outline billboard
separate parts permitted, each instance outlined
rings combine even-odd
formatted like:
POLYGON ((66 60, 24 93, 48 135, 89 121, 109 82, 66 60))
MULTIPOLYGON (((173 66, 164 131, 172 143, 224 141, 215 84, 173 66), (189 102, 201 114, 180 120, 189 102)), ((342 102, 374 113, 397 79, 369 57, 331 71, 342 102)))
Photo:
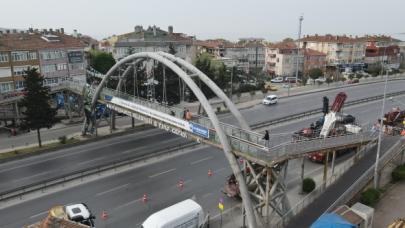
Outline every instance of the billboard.
POLYGON ((69 63, 82 63, 84 60, 83 52, 81 51, 70 51, 72 52, 68 52, 68 57, 69 63))
POLYGON ((165 113, 134 103, 123 99, 111 96, 105 95, 105 99, 113 104, 117 105, 144 115, 154 119, 156 119, 168 124, 172 125, 202 137, 209 138, 209 129, 201 125, 187 121, 165 113))

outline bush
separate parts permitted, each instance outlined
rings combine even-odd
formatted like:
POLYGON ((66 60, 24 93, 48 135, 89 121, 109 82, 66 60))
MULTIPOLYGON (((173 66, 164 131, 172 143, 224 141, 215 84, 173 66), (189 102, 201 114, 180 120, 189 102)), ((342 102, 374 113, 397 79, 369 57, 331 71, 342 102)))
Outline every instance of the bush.
POLYGON ((302 187, 302 191, 305 193, 309 193, 313 191, 315 189, 316 185, 315 181, 311 178, 305 178, 303 181, 302 187))
POLYGON ((253 90, 249 92, 251 97, 253 98, 255 96, 256 92, 257 91, 253 90))
POLYGON ((58 138, 59 142, 59 143, 64 144, 66 144, 67 140, 67 137, 65 136, 61 136, 58 138))
POLYGON ((378 202, 380 195, 380 191, 378 189, 372 188, 370 188, 365 191, 361 193, 361 200, 360 198, 361 203, 366 204, 364 205, 372 206, 376 203, 378 202))
POLYGON ((217 109, 217 113, 220 113, 221 109, 221 107, 219 106, 215 109, 217 109))
POLYGON ((400 165, 396 167, 393 171, 391 175, 392 176, 392 180, 395 182, 405 180, 405 165, 400 165))

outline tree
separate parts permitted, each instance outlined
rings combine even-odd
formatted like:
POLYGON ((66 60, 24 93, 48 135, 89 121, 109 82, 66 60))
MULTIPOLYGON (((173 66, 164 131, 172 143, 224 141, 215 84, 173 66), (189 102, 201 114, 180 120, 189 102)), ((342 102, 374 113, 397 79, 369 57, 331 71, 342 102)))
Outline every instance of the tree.
POLYGON ((49 128, 53 126, 57 121, 56 116, 57 111, 51 107, 50 102, 51 102, 51 98, 49 94, 50 88, 43 85, 44 79, 38 72, 36 68, 32 68, 25 71, 24 77, 26 85, 25 91, 25 95, 19 104, 26 109, 22 112, 25 116, 24 123, 29 129, 37 131, 38 143, 40 148, 42 145, 41 141, 40 128, 49 128))
POLYGON ((289 37, 282 40, 284 41, 281 42, 294 42, 294 39, 289 37))
POLYGON ((327 77, 326 79, 326 83, 328 84, 329 87, 329 84, 333 82, 332 78, 331 77, 327 77))
POLYGON ((90 51, 90 66, 99 72, 103 74, 106 74, 108 71, 116 62, 111 53, 109 53, 101 51, 93 50, 95 51, 90 51))
POLYGON ((314 69, 310 69, 308 73, 309 77, 314 80, 322 76, 323 74, 322 70, 318 68, 312 68, 314 69))

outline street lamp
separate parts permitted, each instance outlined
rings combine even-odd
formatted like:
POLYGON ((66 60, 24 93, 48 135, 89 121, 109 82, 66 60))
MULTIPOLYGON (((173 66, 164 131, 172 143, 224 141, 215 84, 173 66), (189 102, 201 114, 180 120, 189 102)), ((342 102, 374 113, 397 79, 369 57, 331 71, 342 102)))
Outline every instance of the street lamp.
MULTIPOLYGON (((380 126, 378 138, 378 142, 376 158, 374 170, 374 188, 377 189, 378 187, 378 169, 379 161, 380 157, 381 145, 383 130, 383 123, 385 106, 386 94, 388 78, 388 69, 386 69, 385 82, 384 87, 383 100, 381 112, 380 121, 380 126)), ((385 55, 387 47, 385 45, 384 54, 385 55)))

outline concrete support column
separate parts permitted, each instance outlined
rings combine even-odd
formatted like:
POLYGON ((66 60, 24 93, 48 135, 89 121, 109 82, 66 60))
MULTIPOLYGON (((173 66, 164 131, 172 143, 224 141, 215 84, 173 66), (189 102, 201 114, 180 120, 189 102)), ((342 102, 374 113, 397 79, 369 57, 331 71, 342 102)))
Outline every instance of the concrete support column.
POLYGON ((324 162, 323 178, 323 187, 326 188, 327 176, 328 168, 329 152, 330 151, 326 152, 326 156, 324 162))
POLYGON ((110 123, 112 130, 115 130, 116 128, 116 112, 113 110, 111 110, 111 120, 110 118, 111 124, 110 123))
POLYGON ((305 157, 302 157, 301 164, 301 185, 303 185, 304 176, 305 162, 305 157))
POLYGON ((15 115, 16 120, 15 120, 17 125, 21 124, 20 123, 20 113, 18 105, 18 102, 15 102, 14 104, 15 108, 15 112, 16 116, 15 115))
POLYGON ((271 181, 272 169, 270 167, 266 167, 266 185, 265 206, 265 218, 266 216, 265 223, 268 224, 269 222, 270 204, 269 206, 270 197, 271 181))
POLYGON ((334 175, 335 163, 336 152, 334 149, 332 156, 332 165, 331 170, 332 168, 332 175, 331 173, 332 177, 334 175))
POLYGON ((135 128, 135 118, 133 117, 131 117, 131 124, 132 128, 135 128))

